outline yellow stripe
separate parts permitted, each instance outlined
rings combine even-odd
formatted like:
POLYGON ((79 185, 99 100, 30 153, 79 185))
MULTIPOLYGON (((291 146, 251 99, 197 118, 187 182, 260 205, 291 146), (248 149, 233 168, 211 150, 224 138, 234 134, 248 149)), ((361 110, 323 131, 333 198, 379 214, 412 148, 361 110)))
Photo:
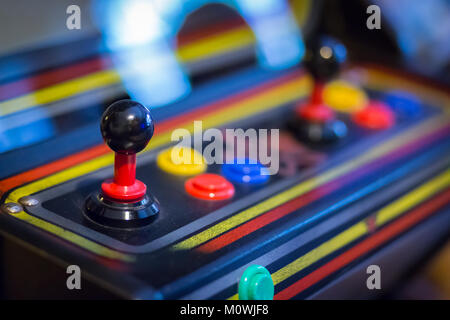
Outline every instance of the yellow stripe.
POLYGON ((127 262, 131 262, 135 260, 135 257, 131 255, 121 253, 121 252, 110 249, 106 247, 65 229, 53 224, 46 221, 30 215, 23 211, 13 216, 17 218, 28 223, 53 234, 56 234, 60 237, 83 248, 87 248, 98 255, 106 257, 112 259, 121 260, 127 262))
MULTIPOLYGON (((50 103, 77 95, 84 92, 101 88, 110 85, 120 83, 121 80, 119 74, 112 69, 97 72, 71 80, 63 82, 14 98, 5 101, 0 103, 0 116, 2 116, 30 108, 50 103)), ((180 62, 185 63, 189 63, 226 53, 250 46, 255 43, 255 38, 253 33, 248 26, 243 26, 192 42, 179 47, 175 53, 180 62)), ((309 5, 305 7, 309 10, 309 5)))
POLYGON ((448 123, 438 117, 430 120, 424 123, 418 128, 411 129, 388 142, 380 145, 372 149, 366 153, 315 177, 309 179, 287 190, 264 201, 225 220, 173 246, 175 250, 186 249, 190 249, 202 244, 219 235, 280 205, 284 203, 308 192, 321 185, 347 173, 375 159, 384 155, 424 134, 424 131, 429 131, 447 124, 448 123))
POLYGON ((189 44, 184 45, 177 50, 177 56, 180 61, 185 62, 191 62, 237 50, 238 49, 247 47, 251 45, 255 42, 255 38, 251 30, 247 27, 242 27, 221 33, 215 36, 199 40, 189 44))
MULTIPOLYGON (((47 104, 78 95, 85 92, 94 90, 120 83, 121 79, 119 74, 114 69, 110 69, 93 73, 37 90, 28 94, 13 98, 0 103, 0 116, 4 116, 16 112, 30 108, 47 104)), ((226 32, 182 46, 178 51, 177 54, 182 62, 190 62, 219 54, 231 51, 250 45, 254 40, 252 32, 247 27, 242 27, 231 31, 226 32)))
MULTIPOLYGON (((116 259, 129 262, 134 260, 133 256, 121 253, 87 239, 61 227, 46 221, 30 215, 22 210, 20 213, 10 215, 14 217, 31 224, 41 229, 56 235, 72 243, 75 243, 81 247, 89 250, 99 255, 113 259, 116 259)), ((36 189, 42 190, 52 186, 58 183, 62 180, 73 178, 83 174, 88 173, 114 160, 112 154, 108 154, 98 158, 73 167, 65 171, 64 174, 58 173, 48 177, 48 179, 42 179, 18 189, 19 192, 12 194, 5 202, 16 202, 23 196, 36 189)))
POLYGON ((311 0, 291 0, 290 4, 292 8, 292 12, 298 24, 302 27, 305 25, 309 18, 310 18, 314 16, 310 14, 311 6, 311 0))
MULTIPOLYGON (((333 252, 356 240, 368 232, 367 225, 364 220, 354 225, 331 239, 285 266, 272 274, 274 285, 278 284, 333 252)), ((412 208, 438 192, 443 190, 450 185, 450 169, 415 189, 404 196, 381 209, 376 213, 378 226, 385 224, 401 214, 412 208)), ((227 299, 234 300, 238 300, 238 295, 236 294, 227 299)))
POLYGON ((88 75, 47 87, 19 97, 10 99, 0 103, 0 116, 2 116, 36 106, 47 104, 73 96, 88 91, 108 86, 120 82, 120 77, 116 72, 111 70, 107 70, 94 73, 88 75))
POLYGON ((417 94, 420 93, 420 97, 426 100, 430 105, 437 106, 447 112, 449 111, 450 105, 450 95, 442 90, 424 86, 417 82, 401 76, 392 75, 388 75, 382 71, 375 69, 368 68, 363 71, 362 72, 367 74, 370 81, 370 88, 377 91, 389 91, 395 88, 400 88, 403 90, 417 94))
MULTIPOLYGON (((276 285, 281 282, 314 263, 333 252, 341 248, 365 234, 366 234, 368 230, 365 222, 359 222, 326 242, 290 263, 272 274, 272 278, 275 286, 276 285)), ((238 300, 238 293, 228 298, 228 300, 238 300)))
MULTIPOLYGON (((296 100, 307 93, 310 80, 305 77, 300 77, 255 96, 247 98, 232 104, 225 109, 215 113, 205 118, 203 122, 203 128, 223 125, 225 123, 279 106, 285 103, 296 100)), ((21 197, 32 194, 105 167, 111 165, 114 161, 112 153, 108 153, 38 180, 26 185, 11 192, 5 202, 17 202, 21 197)), ((47 231, 73 242, 86 249, 101 255, 111 258, 123 257, 121 255, 102 246, 79 236, 69 231, 37 218, 33 217, 22 211, 21 213, 12 216, 26 221, 47 231)), ((166 133, 155 135, 151 143, 144 151, 145 152, 171 142, 171 131, 166 133)), ((193 131, 193 123, 189 122, 184 127, 191 132, 193 131)), ((128 259, 128 256, 124 256, 123 259, 128 259)))
POLYGON ((272 274, 272 278, 275 284, 281 283, 281 282, 295 274, 299 271, 309 266, 333 252, 343 247, 367 233, 368 230, 366 222, 359 222, 318 247, 290 263, 281 269, 272 274))
MULTIPOLYGON (((120 82, 120 76, 114 69, 97 72, 81 77, 44 88, 0 103, 0 116, 6 115, 33 107, 38 106, 74 96, 84 92, 97 89, 120 82)), ((180 61, 184 63, 192 62, 252 45, 256 40, 251 30, 246 26, 238 28, 205 38, 196 41, 182 46, 177 50, 176 54, 180 61)), ((406 88, 416 92, 421 90, 426 92, 431 99, 439 96, 440 101, 433 101, 439 103, 444 99, 448 100, 448 96, 438 90, 425 88, 416 83, 407 81, 403 78, 394 76, 387 76, 385 73, 375 70, 368 69, 369 74, 379 86, 384 88, 393 86, 406 88)), ((309 1, 301 2, 301 6, 305 6, 309 12, 309 1)), ((300 20, 304 20, 303 16, 300 20)))
MULTIPOLYGON (((227 108, 217 112, 212 115, 201 119, 203 123, 203 128, 208 128, 220 126, 225 123, 229 123, 233 121, 247 117, 258 112, 263 112, 272 108, 278 106, 294 101, 304 96, 309 92, 309 88, 311 84, 310 79, 305 77, 302 77, 291 81, 274 89, 262 93, 257 95, 232 104, 227 108)), ((193 122, 184 127, 192 132, 193 130, 193 122)))
POLYGON ((377 226, 382 225, 398 216, 403 212, 415 205, 428 199, 438 191, 444 189, 450 185, 450 169, 443 174, 435 178, 418 188, 404 196, 378 212, 376 219, 377 226))

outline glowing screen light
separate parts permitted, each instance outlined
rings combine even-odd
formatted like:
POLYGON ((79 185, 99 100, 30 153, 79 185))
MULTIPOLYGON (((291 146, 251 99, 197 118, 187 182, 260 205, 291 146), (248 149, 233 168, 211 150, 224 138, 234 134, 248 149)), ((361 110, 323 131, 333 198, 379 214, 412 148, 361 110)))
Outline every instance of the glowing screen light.
POLYGON ((258 1, 246 0, 235 0, 236 7, 253 31, 257 40, 257 55, 260 63, 267 68, 274 69, 281 69, 290 67, 298 63, 304 55, 305 50, 300 31, 286 2, 281 0, 262 0, 258 1))
MULTIPOLYGON (((112 61, 122 80, 123 85, 131 98, 149 106, 155 107, 165 105, 182 97, 190 92, 190 85, 186 75, 176 59, 168 40, 172 33, 172 28, 159 12, 153 0, 99 0, 94 3, 94 12, 103 34, 105 45, 111 53, 112 61)), ((172 1, 166 0, 166 4, 172 1)))
POLYGON ((120 75, 123 83, 131 98, 153 107, 167 104, 181 98, 190 92, 191 88, 187 76, 182 67, 176 59, 170 44, 182 25, 188 14, 209 3, 221 3, 231 7, 241 14, 255 35, 258 61, 263 66, 270 69, 280 69, 290 67, 298 63, 304 55, 304 47, 300 31, 285 0, 221 0, 217 1, 201 0, 98 0, 94 2, 94 12, 103 34, 106 46, 110 50, 114 64, 120 75))

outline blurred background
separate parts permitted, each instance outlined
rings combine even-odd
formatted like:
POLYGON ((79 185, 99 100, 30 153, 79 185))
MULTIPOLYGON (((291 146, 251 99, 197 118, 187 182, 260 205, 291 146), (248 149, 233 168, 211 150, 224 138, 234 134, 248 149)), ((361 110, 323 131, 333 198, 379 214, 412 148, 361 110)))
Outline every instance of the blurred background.
MULTIPOLYGON (((352 48, 355 54, 380 59, 379 55, 389 55, 392 64, 395 55, 403 63, 423 73, 448 80, 450 51, 450 3, 446 0, 399 0, 395 1, 383 0, 366 1, 360 0, 320 0, 316 1, 304 0, 289 0, 290 9, 300 25, 303 37, 318 32, 325 32, 339 38, 352 48), (381 8, 381 29, 367 32, 366 21, 369 15, 366 11, 367 7, 374 4, 381 8), (381 47, 380 51, 373 50, 381 47)), ((20 0, 3 0, 1 4, 0 17, 1 21, 0 38, 0 57, 38 48, 73 42, 81 39, 92 38, 100 38, 105 34, 100 17, 96 11, 105 1, 83 0, 44 0, 40 1, 20 0), (81 29, 77 30, 66 29, 67 8, 74 4, 81 8, 81 29)), ((219 4, 207 4, 203 1, 181 1, 186 4, 198 2, 202 5, 192 13, 178 21, 176 16, 176 30, 183 33, 206 28, 210 25, 223 21, 235 21, 241 19, 235 10, 226 4, 234 1, 211 1, 219 4)), ((178 1, 169 0, 163 1, 154 0, 154 2, 164 3, 167 10, 179 6, 178 1)), ((258 1, 260 7, 273 1, 258 1)), ((98 47, 91 47, 91 51, 103 49, 98 47)), ((119 20, 124 18, 119 15, 114 19, 119 20)), ((107 1, 111 3, 122 1, 107 1)), ((133 0, 128 3, 138 2, 133 0)))

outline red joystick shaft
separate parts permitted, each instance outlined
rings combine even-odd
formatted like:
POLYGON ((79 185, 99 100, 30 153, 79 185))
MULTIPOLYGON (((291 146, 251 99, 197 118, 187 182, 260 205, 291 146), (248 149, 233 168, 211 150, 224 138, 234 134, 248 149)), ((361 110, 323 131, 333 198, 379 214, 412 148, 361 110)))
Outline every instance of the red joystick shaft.
POLYGON ((127 155, 118 153, 115 153, 114 172, 114 181, 117 185, 130 186, 134 184, 136 179, 135 180, 136 174, 136 154, 127 155))
POLYGON ((114 172, 114 179, 110 179, 103 182, 101 187, 103 194, 110 198, 121 201, 134 201, 145 196, 146 192, 146 185, 142 182, 136 179, 136 154, 127 155, 125 154, 115 153, 114 172))
POLYGON ((311 92, 310 100, 310 104, 315 105, 319 105, 323 104, 323 99, 324 85, 322 82, 316 81, 314 84, 312 94, 311 92))
POLYGON ((331 120, 335 117, 333 110, 324 103, 323 98, 324 84, 317 80, 314 84, 312 93, 311 94, 308 103, 300 105, 297 109, 297 113, 300 117, 310 121, 316 122, 320 122, 322 123, 331 120))

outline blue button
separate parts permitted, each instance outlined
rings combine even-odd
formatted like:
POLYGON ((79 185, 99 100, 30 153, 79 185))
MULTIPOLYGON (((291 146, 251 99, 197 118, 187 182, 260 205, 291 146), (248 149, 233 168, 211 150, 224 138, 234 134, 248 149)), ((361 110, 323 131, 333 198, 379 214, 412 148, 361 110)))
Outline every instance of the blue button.
POLYGON ((408 118, 415 117, 421 114, 422 110, 421 103, 418 97, 408 92, 402 91, 392 91, 384 95, 384 102, 388 104, 391 108, 399 117, 404 118, 408 118))
POLYGON ((258 184, 265 183, 269 178, 269 170, 265 166, 258 162, 254 163, 247 158, 245 159, 235 159, 233 164, 222 164, 222 173, 228 180, 239 183, 252 184, 258 184))

